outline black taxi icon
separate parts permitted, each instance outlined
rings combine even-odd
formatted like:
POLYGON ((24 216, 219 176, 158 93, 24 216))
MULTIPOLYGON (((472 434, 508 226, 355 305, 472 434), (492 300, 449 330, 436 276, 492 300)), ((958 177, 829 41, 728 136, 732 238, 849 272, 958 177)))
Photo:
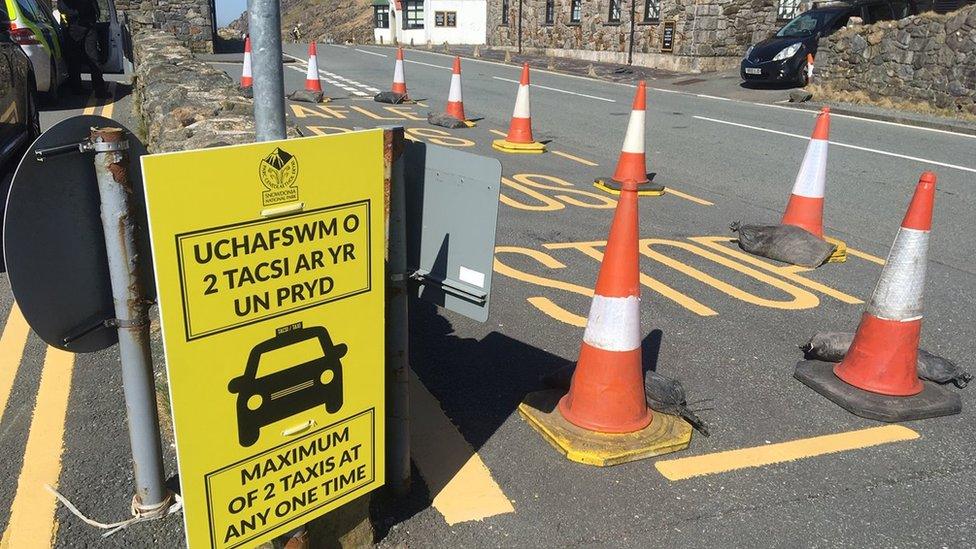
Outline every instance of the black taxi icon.
POLYGON ((229 392, 237 394, 237 414, 239 442, 244 448, 253 445, 258 439, 262 427, 321 405, 330 413, 338 412, 343 403, 341 358, 347 353, 347 345, 333 343, 327 330, 322 326, 305 328, 297 324, 277 330, 276 336, 256 345, 250 352, 245 371, 242 375, 231 380, 228 386, 229 392))

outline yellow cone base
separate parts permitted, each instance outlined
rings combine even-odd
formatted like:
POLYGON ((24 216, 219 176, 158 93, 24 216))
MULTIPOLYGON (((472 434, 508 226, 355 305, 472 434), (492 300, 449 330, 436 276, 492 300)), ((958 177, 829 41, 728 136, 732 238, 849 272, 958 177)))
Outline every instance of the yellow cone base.
POLYGON ((836 246, 836 248, 832 255, 827 259, 827 263, 839 263, 846 262, 847 258, 847 247, 845 242, 829 237, 824 236, 824 240, 836 246))
POLYGON ((510 142, 505 139, 497 139, 492 142, 492 147, 497 150, 508 153, 527 154, 538 154, 546 152, 546 146, 543 144, 538 142, 528 143, 516 143, 510 142))
POLYGON ((571 461, 602 467, 616 465, 682 450, 689 446, 692 435, 692 427, 681 418, 653 411, 653 419, 647 427, 637 432, 621 434, 601 433, 580 428, 568 422, 555 406, 566 391, 555 389, 529 393, 518 407, 523 418, 548 442, 571 461))
MULTIPOLYGON (((621 184, 608 177, 605 178, 598 178, 594 180, 594 187, 602 190, 610 194, 619 195, 621 191, 621 184)), ((659 196, 664 195, 666 190, 664 186, 650 182, 638 185, 638 196, 659 196)))

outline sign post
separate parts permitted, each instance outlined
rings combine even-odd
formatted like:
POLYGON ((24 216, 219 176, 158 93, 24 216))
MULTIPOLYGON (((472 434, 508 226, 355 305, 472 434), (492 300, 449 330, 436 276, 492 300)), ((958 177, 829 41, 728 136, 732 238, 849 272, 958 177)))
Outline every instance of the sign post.
POLYGON ((385 477, 384 322, 384 130, 374 130, 143 157, 143 170, 188 539, 189 546, 250 547, 287 532, 384 484, 385 477))

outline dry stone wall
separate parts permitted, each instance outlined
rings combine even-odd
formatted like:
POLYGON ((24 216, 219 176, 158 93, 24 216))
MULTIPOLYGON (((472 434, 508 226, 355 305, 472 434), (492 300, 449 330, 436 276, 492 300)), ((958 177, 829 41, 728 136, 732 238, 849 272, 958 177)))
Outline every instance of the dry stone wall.
POLYGON ((213 52, 213 37, 214 19, 213 6, 210 0, 115 0, 116 8, 127 15, 131 27, 135 33, 144 28, 156 28, 173 34, 194 52, 213 52))
POLYGON ((947 14, 928 13, 896 21, 846 28, 821 41, 816 64, 821 84, 831 90, 866 93, 874 99, 889 98, 911 101, 925 101, 936 107, 976 115, 976 5, 947 14))

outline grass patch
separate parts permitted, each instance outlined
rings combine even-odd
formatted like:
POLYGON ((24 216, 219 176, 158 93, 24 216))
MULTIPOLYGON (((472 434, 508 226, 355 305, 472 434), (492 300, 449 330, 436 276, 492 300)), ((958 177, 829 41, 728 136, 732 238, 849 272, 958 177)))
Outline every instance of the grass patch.
POLYGON ((949 118, 971 122, 976 122, 976 115, 950 108, 943 108, 935 106, 926 101, 918 100, 911 100, 874 95, 859 90, 853 91, 839 90, 829 85, 813 84, 806 88, 817 101, 839 102, 874 106, 881 108, 949 118))

